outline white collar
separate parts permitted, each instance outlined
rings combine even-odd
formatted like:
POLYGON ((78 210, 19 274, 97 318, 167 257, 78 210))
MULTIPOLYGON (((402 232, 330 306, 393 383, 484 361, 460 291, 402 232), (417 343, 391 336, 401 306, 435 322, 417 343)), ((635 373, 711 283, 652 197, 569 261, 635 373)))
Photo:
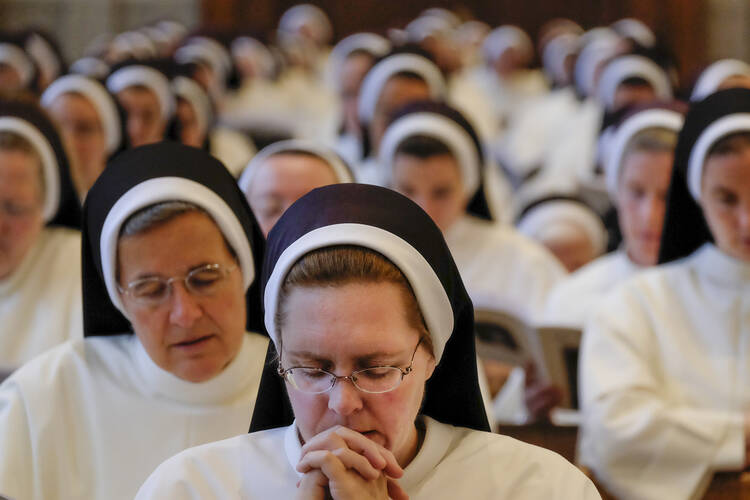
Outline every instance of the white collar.
POLYGON ((711 281, 721 286, 738 287, 745 287, 750 286, 750 262, 744 261, 728 255, 719 249, 713 243, 706 243, 693 253, 690 259, 693 262, 698 273, 705 276, 711 281))
POLYGON ((221 373, 208 381, 197 383, 193 383, 179 378, 156 365, 147 353, 135 334, 131 336, 131 350, 135 365, 140 376, 141 390, 150 395, 189 404, 210 405, 226 403, 232 400, 251 384, 254 372, 251 368, 254 358, 257 358, 247 334, 243 335, 242 345, 237 355, 221 373))

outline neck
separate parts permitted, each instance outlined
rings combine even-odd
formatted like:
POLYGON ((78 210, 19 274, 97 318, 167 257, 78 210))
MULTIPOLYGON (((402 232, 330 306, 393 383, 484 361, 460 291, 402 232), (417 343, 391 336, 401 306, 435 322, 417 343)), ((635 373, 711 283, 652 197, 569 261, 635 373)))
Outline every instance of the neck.
POLYGON ((418 420, 413 427, 404 450, 396 456, 396 460, 402 468, 406 468, 413 460, 417 454, 424 440, 425 432, 424 425, 418 420))

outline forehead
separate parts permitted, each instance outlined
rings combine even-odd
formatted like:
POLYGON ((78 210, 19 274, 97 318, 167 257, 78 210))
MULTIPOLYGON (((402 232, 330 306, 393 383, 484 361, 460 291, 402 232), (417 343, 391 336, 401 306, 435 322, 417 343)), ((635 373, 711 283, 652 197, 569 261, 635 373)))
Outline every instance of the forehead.
POLYGON ((264 188, 275 188, 295 185, 316 184, 312 187, 318 187, 321 182, 331 184, 336 182, 336 178, 331 167, 323 160, 316 156, 304 154, 292 154, 282 153, 271 156, 261 164, 254 180, 253 186, 258 186, 260 190, 264 188))
POLYGON ((708 183, 723 183, 739 190, 746 190, 750 189, 750 146, 741 149, 737 152, 719 155, 713 155, 708 157, 705 164, 703 173, 704 181, 708 183))
POLYGON ((77 92, 67 92, 54 99, 49 109, 50 113, 54 115, 89 119, 98 120, 98 115, 96 109, 86 96, 77 92))
POLYGON ((394 158, 393 163, 393 167, 395 176, 404 180, 408 178, 420 185, 429 185, 433 184, 437 181, 451 180, 457 182, 461 180, 459 165, 455 157, 450 154, 442 154, 434 155, 424 158, 402 153, 398 153, 394 158))
POLYGON ((186 212, 134 235, 121 237, 118 242, 118 258, 124 274, 145 270, 155 272, 183 272, 197 265, 208 263, 225 263, 231 257, 220 230, 210 217, 200 212, 186 212))
POLYGON ((394 75, 387 80, 382 89, 378 101, 378 107, 392 109, 397 107, 410 101, 430 97, 429 87, 425 81, 419 78, 408 77, 401 75, 394 75))
POLYGON ((16 149, 0 149, 0 186, 10 189, 11 185, 15 189, 22 189, 27 186, 35 186, 39 184, 41 174, 38 159, 32 154, 16 149))
POLYGON ((124 89, 117 93, 117 97, 126 108, 131 106, 146 107, 158 110, 159 108, 159 102, 155 93, 148 87, 140 85, 135 85, 124 89))
POLYGON ((296 287, 292 289, 285 307, 285 320, 282 334, 284 350, 364 356, 373 351, 396 351, 405 349, 418 340, 419 333, 408 324, 402 289, 396 284, 385 282, 381 283, 352 283, 334 286, 318 287, 296 287))

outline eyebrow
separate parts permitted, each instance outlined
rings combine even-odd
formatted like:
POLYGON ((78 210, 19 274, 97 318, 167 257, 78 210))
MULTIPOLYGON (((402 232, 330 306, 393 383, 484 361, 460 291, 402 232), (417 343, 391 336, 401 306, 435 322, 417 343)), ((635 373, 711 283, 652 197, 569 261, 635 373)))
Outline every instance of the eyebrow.
MULTIPOLYGON (((396 352, 378 351, 373 353, 369 353, 361 356, 355 356, 355 364, 362 365, 372 363, 375 361, 381 361, 392 360, 400 356, 402 352, 396 352)), ((287 356, 299 361, 311 362, 320 364, 321 365, 332 365, 333 363, 330 359, 323 357, 318 354, 308 351, 288 351, 287 356)))

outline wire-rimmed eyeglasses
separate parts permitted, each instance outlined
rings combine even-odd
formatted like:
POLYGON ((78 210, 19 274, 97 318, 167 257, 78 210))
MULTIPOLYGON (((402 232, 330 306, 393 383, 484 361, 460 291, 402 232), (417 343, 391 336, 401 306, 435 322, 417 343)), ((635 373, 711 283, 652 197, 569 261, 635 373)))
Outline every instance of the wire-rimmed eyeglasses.
POLYGON ((311 394, 320 394, 330 391, 340 379, 349 380, 359 391, 376 394, 389 392, 397 388, 405 376, 411 373, 414 358, 422 339, 421 337, 413 352, 409 365, 405 368, 393 366, 377 366, 354 371, 349 375, 337 375, 326 370, 318 368, 298 366, 283 369, 280 362, 277 370, 279 375, 292 385, 296 390, 311 394))
POLYGON ((188 292, 196 296, 210 296, 217 292, 228 275, 235 269, 238 265, 225 266, 216 263, 212 263, 195 268, 184 275, 169 277, 153 276, 137 279, 127 283, 125 287, 117 286, 120 293, 128 295, 136 302, 142 305, 151 306, 158 305, 166 301, 171 294, 174 281, 179 280, 183 281, 185 287, 188 292))

